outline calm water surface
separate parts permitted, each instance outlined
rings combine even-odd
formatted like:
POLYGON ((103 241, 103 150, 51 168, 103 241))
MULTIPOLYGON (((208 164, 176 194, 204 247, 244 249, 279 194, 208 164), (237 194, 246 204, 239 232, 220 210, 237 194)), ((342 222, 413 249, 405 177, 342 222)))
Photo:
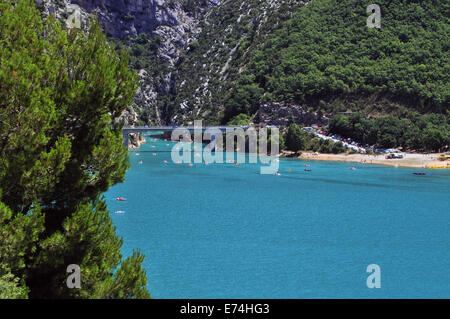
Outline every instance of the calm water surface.
POLYGON ((153 152, 162 150, 169 151, 173 144, 159 140, 142 146, 139 155, 130 152, 131 168, 128 172, 125 183, 112 187, 105 195, 118 233, 124 240, 122 251, 125 256, 131 255, 133 248, 138 248, 147 256, 144 265, 147 272, 150 292, 154 298, 450 298, 450 171, 428 169, 426 177, 412 175, 418 169, 409 169, 355 164, 356 170, 348 170, 350 163, 310 162, 311 172, 304 172, 305 161, 293 160, 280 160, 280 176, 259 175, 260 164, 245 164, 179 165, 172 163, 169 152, 153 152), (381 289, 368 289, 366 267, 373 263, 381 266, 381 289), (127 201, 119 202, 114 199, 120 196, 126 197, 127 201), (120 209, 125 214, 115 214, 120 209))

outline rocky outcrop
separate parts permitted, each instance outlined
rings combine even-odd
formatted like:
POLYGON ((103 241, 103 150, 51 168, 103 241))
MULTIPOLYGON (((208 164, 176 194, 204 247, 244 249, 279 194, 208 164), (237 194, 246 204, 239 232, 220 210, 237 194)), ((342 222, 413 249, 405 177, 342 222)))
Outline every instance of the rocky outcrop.
MULTIPOLYGON (((89 12, 96 12, 100 21, 109 35, 119 38, 133 37, 141 33, 152 33, 162 26, 172 28, 176 33, 182 37, 192 23, 195 15, 193 13, 208 7, 217 5, 219 1, 207 1, 163 0, 72 0, 71 2, 80 6, 89 12), (191 8, 186 5, 192 3, 191 8)), ((174 38, 175 42, 178 39, 174 38)))
POLYGON ((147 143, 146 142, 145 138, 143 137, 141 133, 130 133, 129 136, 129 148, 133 149, 138 148, 143 144, 147 143))
POLYGON ((44 16, 53 15, 63 22, 66 26, 87 29, 87 24, 89 17, 89 13, 84 10, 78 5, 69 0, 35 0, 36 6, 44 16))
POLYGON ((325 115, 319 112, 315 112, 309 111, 304 107, 298 105, 286 103, 277 103, 273 102, 273 103, 262 104, 255 119, 256 122, 263 123, 267 125, 286 126, 292 123, 300 124, 308 126, 315 124, 322 126, 327 124, 330 115, 325 115))

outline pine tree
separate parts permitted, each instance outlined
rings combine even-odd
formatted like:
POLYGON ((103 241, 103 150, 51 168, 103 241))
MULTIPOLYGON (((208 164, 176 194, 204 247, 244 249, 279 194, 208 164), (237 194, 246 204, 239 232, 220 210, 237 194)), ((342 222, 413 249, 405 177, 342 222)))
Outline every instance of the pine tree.
POLYGON ((133 100, 139 80, 129 68, 129 60, 126 53, 119 54, 108 42, 96 20, 92 18, 88 32, 74 29, 66 30, 51 16, 42 20, 33 0, 0 0, 0 230, 2 239, 0 246, 0 296, 42 298, 148 298, 146 273, 141 266, 144 257, 138 252, 123 261, 120 251, 122 240, 117 236, 102 194, 111 186, 123 180, 129 164, 127 150, 122 146, 121 125, 116 120, 133 100), (66 285, 66 266, 77 263, 81 269, 82 289, 69 289, 66 285))
POLYGON ((290 150, 296 152, 304 149, 305 148, 306 140, 306 134, 299 125, 295 124, 291 124, 288 129, 286 133, 285 140, 285 144, 288 150, 290 150))

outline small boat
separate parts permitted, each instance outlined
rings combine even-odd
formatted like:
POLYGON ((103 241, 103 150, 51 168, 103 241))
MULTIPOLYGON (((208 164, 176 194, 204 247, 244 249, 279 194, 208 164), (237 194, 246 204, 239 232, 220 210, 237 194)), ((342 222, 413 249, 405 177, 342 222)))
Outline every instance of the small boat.
POLYGON ((143 161, 139 161, 138 164, 143 164, 143 161))
POLYGON ((347 169, 351 170, 356 170, 356 168, 354 167, 351 167, 347 169))
POLYGON ((119 201, 126 201, 126 198, 122 197, 117 197, 116 200, 119 201))
POLYGON ((426 173, 420 172, 414 172, 413 174, 415 175, 422 176, 426 175, 426 173))
POLYGON ((310 169, 304 169, 304 171, 309 172, 313 171, 310 169))
POLYGON ((139 156, 140 154, 141 153, 136 153, 136 156, 139 156))
POLYGON ((114 212, 117 214, 123 214, 126 212, 124 211, 119 210, 114 212))
POLYGON ((308 164, 303 165, 306 167, 309 167, 311 165, 307 163, 308 164))
POLYGON ((279 176, 280 176, 282 175, 278 172, 274 175, 279 176))

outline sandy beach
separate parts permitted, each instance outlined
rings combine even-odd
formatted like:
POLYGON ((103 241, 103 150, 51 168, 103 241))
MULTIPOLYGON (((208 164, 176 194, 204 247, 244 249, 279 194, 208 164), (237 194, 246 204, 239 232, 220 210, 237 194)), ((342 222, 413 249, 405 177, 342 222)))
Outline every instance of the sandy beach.
MULTIPOLYGON (((386 159, 384 155, 349 154, 332 154, 302 153, 302 155, 292 158, 325 161, 330 161, 349 162, 367 164, 378 164, 398 167, 402 167, 440 169, 450 169, 450 162, 441 161, 438 159, 441 154, 430 154, 403 153, 404 157, 403 159, 386 159)), ((281 157, 292 157, 292 152, 284 152, 281 157)))

